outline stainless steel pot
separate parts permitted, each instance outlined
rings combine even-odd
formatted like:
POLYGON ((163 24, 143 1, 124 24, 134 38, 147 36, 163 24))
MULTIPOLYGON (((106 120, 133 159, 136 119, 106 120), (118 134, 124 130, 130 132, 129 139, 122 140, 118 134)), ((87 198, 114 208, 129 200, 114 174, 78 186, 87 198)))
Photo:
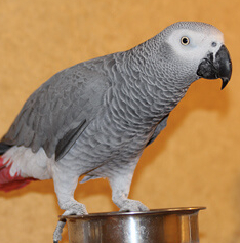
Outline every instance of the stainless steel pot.
POLYGON ((206 208, 202 207, 194 207, 192 208, 181 208, 163 209, 151 210, 147 212, 123 212, 101 213, 90 214, 82 216, 75 216, 73 215, 62 218, 67 220, 69 237, 69 242, 72 243, 199 243, 198 220, 198 211, 206 208))

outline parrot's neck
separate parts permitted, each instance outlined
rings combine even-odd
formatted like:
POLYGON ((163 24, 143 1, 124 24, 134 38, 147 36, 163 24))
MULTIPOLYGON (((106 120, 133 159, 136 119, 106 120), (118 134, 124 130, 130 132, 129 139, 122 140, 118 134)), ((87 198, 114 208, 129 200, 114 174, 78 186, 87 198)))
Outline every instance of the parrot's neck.
POLYGON ((148 62, 147 53, 143 56, 144 53, 136 54, 132 48, 130 51, 117 53, 114 56, 116 62, 117 70, 114 71, 118 74, 116 94, 117 92, 121 97, 124 96, 132 104, 136 104, 136 111, 139 115, 140 119, 152 120, 154 123, 157 122, 170 113, 177 104, 184 96, 190 84, 179 86, 174 84, 171 79, 170 75, 166 75, 163 70, 161 74, 148 62))

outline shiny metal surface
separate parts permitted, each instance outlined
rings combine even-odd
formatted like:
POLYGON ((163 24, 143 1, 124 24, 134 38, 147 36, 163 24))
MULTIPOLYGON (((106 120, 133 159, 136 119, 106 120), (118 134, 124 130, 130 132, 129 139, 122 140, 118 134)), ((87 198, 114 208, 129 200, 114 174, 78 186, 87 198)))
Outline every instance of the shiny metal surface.
POLYGON ((123 212, 101 213, 92 214, 81 216, 73 216, 59 217, 63 220, 67 220, 68 225, 69 241, 71 243, 199 243, 198 222, 198 211, 206 208, 202 207, 195 207, 193 208, 179 208, 165 209, 151 210, 147 212, 123 212))

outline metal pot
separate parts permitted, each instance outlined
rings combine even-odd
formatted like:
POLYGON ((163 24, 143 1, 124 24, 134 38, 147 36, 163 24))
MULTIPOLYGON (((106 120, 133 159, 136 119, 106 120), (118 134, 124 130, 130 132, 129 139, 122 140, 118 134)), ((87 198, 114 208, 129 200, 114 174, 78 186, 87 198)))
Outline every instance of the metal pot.
POLYGON ((67 220, 69 236, 69 242, 72 243, 199 243, 198 220, 198 211, 206 208, 202 207, 194 207, 192 208, 181 208, 163 209, 151 210, 147 212, 121 212, 101 213, 97 213, 80 216, 75 216, 73 215, 61 218, 67 220))

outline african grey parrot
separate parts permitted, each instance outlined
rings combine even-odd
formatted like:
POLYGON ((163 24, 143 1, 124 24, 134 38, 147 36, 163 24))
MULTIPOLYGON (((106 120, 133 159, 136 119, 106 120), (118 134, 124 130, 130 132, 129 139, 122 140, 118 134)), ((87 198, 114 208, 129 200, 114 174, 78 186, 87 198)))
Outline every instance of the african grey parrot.
MULTIPOLYGON (((54 75, 30 96, 23 108, 1 140, 0 147, 0 190, 7 191, 25 186, 33 179, 53 179, 55 191, 60 207, 65 210, 65 215, 74 214, 87 214, 85 206, 74 199, 74 192, 78 183, 79 176, 85 175, 81 183, 94 178, 105 177, 109 180, 112 190, 112 201, 123 211, 130 211, 149 210, 141 202, 128 199, 128 195, 133 173, 136 165, 145 148, 153 142, 157 136, 166 125, 169 114, 183 97, 191 84, 200 78, 213 79, 221 78, 225 87, 231 78, 232 66, 229 53, 224 43, 223 34, 213 26, 207 24, 195 22, 179 22, 168 27, 152 38, 132 49, 95 58, 62 71, 54 75)), ((59 220, 53 236, 54 243, 61 239, 61 232, 65 223, 59 220)))

